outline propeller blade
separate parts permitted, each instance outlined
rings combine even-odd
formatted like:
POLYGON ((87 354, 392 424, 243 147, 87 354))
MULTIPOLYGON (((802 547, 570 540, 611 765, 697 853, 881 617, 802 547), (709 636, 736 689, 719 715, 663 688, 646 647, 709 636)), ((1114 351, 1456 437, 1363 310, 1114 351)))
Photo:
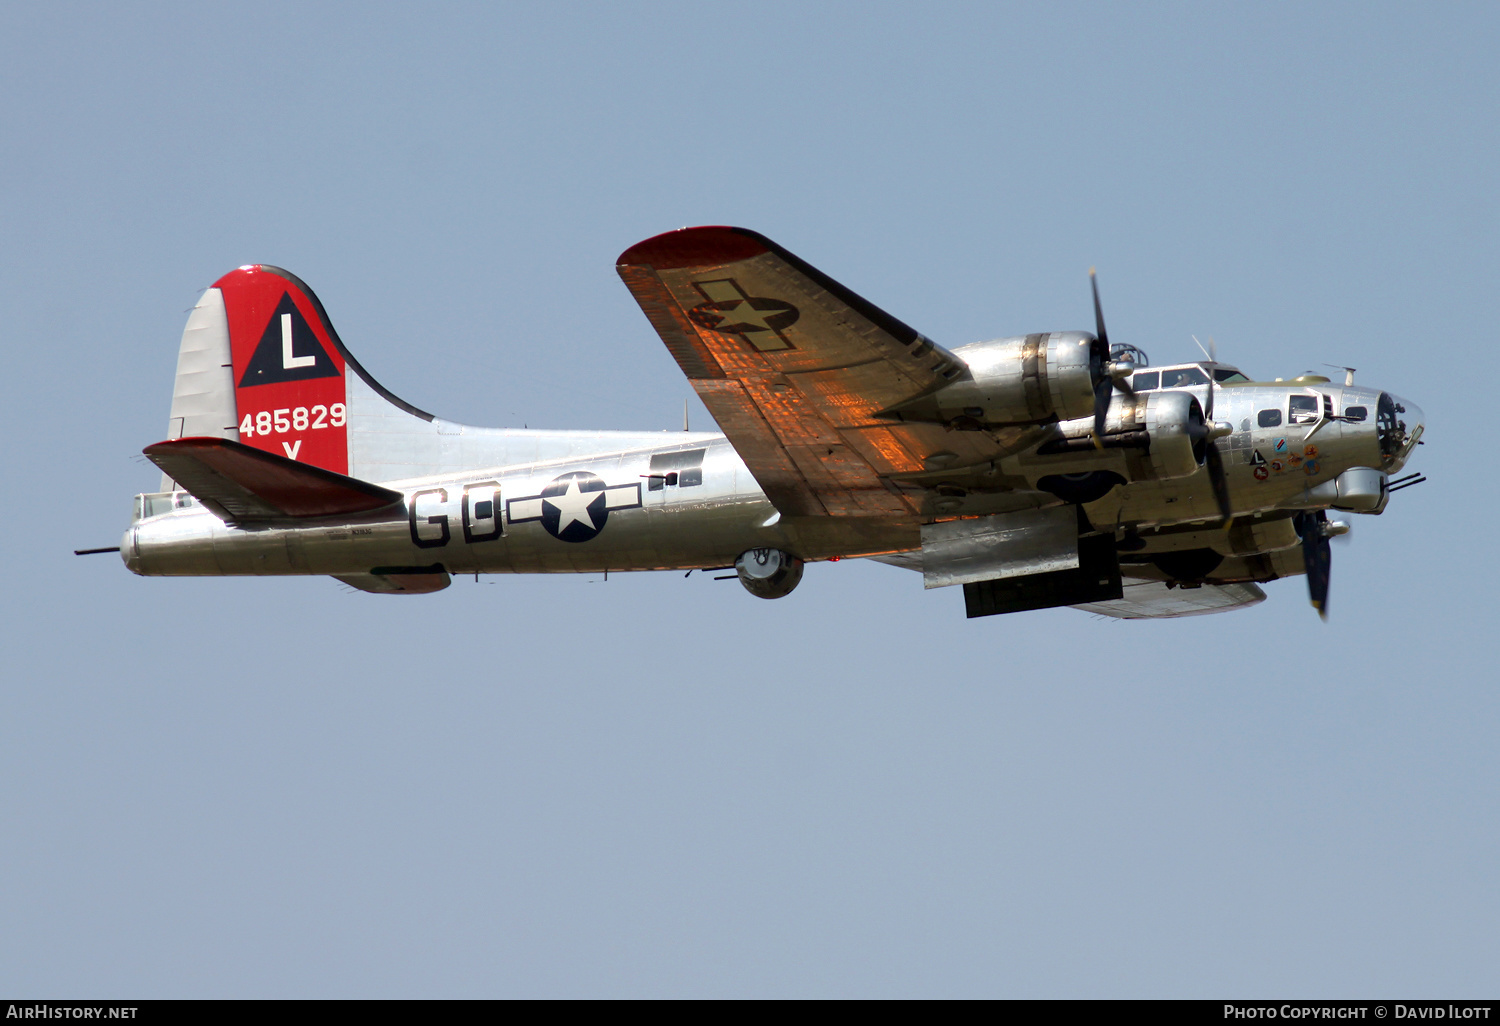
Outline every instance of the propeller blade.
MULTIPOLYGON (((1094 412, 1093 427, 1094 443, 1097 448, 1102 448, 1102 437, 1115 383, 1106 366, 1099 369, 1103 372, 1094 387, 1094 412)), ((1091 267, 1089 272, 1096 323, 1096 336, 1098 340, 1098 351, 1107 365, 1110 351, 1097 284, 1095 269, 1091 267)))
POLYGON ((1109 346, 1097 284, 1097 280, 1094 268, 1090 268, 1090 276, 1096 324, 1096 336, 1102 344, 1105 352, 1109 353, 1109 346))
POLYGON ((1310 601, 1321 617, 1326 621, 1331 575, 1331 546, 1323 528, 1327 521, 1326 513, 1320 510, 1316 513, 1298 513, 1294 518, 1294 523, 1301 540, 1310 601))
POLYGON ((1233 516, 1233 512, 1226 474, 1221 455, 1210 437, 1205 456, 1205 466, 1208 472, 1215 500, 1221 516, 1221 525, 1227 527, 1233 516))
POLYGON ((1208 376, 1207 402, 1204 412, 1204 417, 1211 430, 1214 422, 1213 416, 1215 395, 1215 385, 1213 375, 1211 372, 1208 376))
POLYGON ((1094 416, 1093 431, 1096 448, 1102 448, 1102 436, 1113 394, 1117 390, 1134 399, 1137 394, 1133 387, 1132 376, 1136 367, 1147 363, 1144 353, 1134 346, 1122 345, 1118 351, 1110 345, 1103 316, 1095 269, 1091 267, 1089 272, 1096 324, 1096 343, 1095 356, 1100 362, 1096 372, 1101 375, 1094 385, 1094 416))
MULTIPOLYGON (((1227 527, 1232 519, 1232 508, 1227 478, 1222 459, 1215 442, 1220 433, 1214 418, 1216 385, 1213 372, 1216 368, 1209 368, 1206 404, 1204 412, 1205 428, 1207 435, 1207 448, 1205 454, 1205 462, 1216 502, 1221 515, 1221 525, 1227 527)), ((1214 345, 1212 336, 1210 336, 1210 348, 1214 345)), ((1215 358, 1210 354, 1211 361, 1215 358)))
POLYGON ((1102 437, 1114 387, 1114 381, 1106 375, 1094 387, 1094 411, 1093 434, 1096 448, 1102 448, 1102 437))

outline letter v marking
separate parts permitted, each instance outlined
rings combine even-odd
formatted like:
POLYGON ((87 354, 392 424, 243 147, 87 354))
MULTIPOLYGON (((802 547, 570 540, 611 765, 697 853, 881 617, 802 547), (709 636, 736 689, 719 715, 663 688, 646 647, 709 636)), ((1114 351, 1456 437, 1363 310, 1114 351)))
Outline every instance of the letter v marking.
POLYGON ((282 441, 282 443, 288 459, 296 460, 303 440, 299 439, 294 443, 282 441))

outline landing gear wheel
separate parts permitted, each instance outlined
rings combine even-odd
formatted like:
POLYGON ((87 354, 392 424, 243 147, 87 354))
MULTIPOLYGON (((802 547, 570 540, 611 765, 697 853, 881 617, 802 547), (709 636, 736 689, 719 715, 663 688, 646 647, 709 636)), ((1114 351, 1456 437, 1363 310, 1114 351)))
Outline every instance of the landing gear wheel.
POLYGON ((735 568, 741 583, 752 595, 767 599, 783 597, 795 589, 803 576, 804 560, 777 549, 764 548, 748 550, 736 559, 735 568))

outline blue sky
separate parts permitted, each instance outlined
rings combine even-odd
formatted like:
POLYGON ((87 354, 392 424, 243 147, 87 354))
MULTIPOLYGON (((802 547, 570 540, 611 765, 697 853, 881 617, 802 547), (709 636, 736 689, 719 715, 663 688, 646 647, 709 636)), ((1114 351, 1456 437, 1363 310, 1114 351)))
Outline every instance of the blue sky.
POLYGON ((0 596, 0 991, 13 994, 181 996, 1485 996, 1500 982, 1494 612, 1494 405, 1498 16, 1493 5, 693 5, 13 5, 0 14, 0 306, 6 359, 4 591, 0 596), (795 595, 770 603, 694 574, 489 578, 415 600, 347 593, 331 580, 146 580, 73 548, 116 543, 134 495, 158 479, 138 451, 163 436, 178 337, 197 293, 234 265, 270 261, 308 280, 361 362, 399 396, 450 419, 501 426, 675 428, 689 388, 612 270, 616 254, 645 236, 699 222, 760 230, 942 343, 1091 325, 1086 270, 1097 265, 1112 339, 1143 346, 1158 364, 1193 357, 1193 332, 1255 375, 1283 376, 1335 362, 1422 405, 1429 427, 1417 468, 1432 477, 1336 547, 1330 622, 1319 622, 1299 580, 1269 584, 1270 601, 1232 615, 1139 625, 1055 610, 966 622, 956 590, 924 594, 915 574, 856 561, 814 566, 795 595))

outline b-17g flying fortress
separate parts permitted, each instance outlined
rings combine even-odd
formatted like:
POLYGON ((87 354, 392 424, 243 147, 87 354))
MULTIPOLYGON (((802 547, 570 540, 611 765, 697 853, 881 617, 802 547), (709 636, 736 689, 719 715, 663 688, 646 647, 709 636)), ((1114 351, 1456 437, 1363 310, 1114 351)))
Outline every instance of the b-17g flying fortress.
POLYGON ((759 598, 784 597, 800 583, 805 562, 867 557, 912 569, 928 588, 962 585, 969 617, 1065 605, 1124 619, 1229 611, 1264 599, 1259 583, 1305 573, 1313 606, 1327 614, 1331 537, 1349 528, 1326 511, 1381 514, 1394 492, 1423 478, 1396 478, 1421 440, 1424 416, 1414 404, 1381 389, 1311 374, 1267 383, 1215 360, 1153 368, 1138 347, 1109 343, 1095 286, 1095 331, 1038 332, 945 349, 760 234, 734 227, 698 227, 669 232, 628 248, 617 261, 620 275, 723 433, 493 429, 452 423, 413 407, 379 385, 350 354, 314 293, 291 273, 266 265, 243 266, 218 279, 193 308, 182 339, 166 439, 143 450, 164 472, 159 490, 140 495, 119 550, 128 569, 145 576, 328 575, 367 592, 409 594, 444 589, 454 574, 725 569, 759 598))

